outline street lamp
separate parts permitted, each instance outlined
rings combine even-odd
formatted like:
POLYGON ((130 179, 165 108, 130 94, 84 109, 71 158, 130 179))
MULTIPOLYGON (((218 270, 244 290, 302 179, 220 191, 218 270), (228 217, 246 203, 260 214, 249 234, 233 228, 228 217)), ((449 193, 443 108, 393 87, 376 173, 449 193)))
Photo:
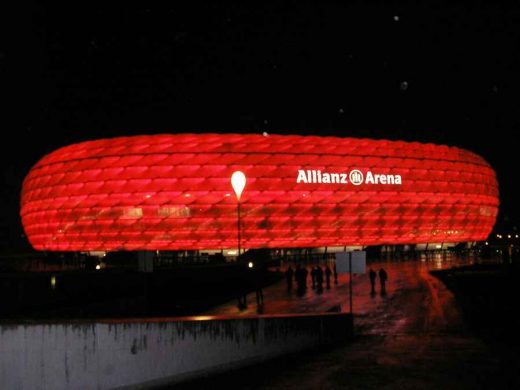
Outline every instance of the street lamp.
POLYGON ((241 244, 240 235, 241 228, 240 221, 240 199, 242 192, 245 187, 246 183, 246 177, 244 173, 240 171, 234 171, 231 177, 231 183, 237 199, 237 226, 238 254, 237 259, 239 255, 240 257, 241 247, 240 249, 241 244))

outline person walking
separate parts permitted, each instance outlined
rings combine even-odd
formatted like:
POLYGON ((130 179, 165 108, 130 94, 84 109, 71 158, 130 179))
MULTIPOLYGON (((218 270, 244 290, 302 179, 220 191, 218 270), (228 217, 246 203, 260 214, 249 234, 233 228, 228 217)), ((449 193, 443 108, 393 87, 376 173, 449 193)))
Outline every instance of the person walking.
POLYGON ((381 289, 381 295, 385 295, 386 293, 386 282, 388 279, 388 275, 384 268, 380 268, 379 272, 379 276, 381 289))
POLYGON ((238 278, 237 283, 237 294, 238 292, 237 298, 238 302, 237 303, 238 309, 241 311, 245 310, 247 307, 248 284, 243 275, 242 275, 238 278))
POLYGON ((318 293, 321 294, 323 291, 323 271, 321 267, 320 266, 316 266, 316 288, 318 293))
POLYGON ((256 270, 254 271, 253 280, 255 288, 256 299, 257 307, 257 311, 259 314, 263 313, 264 302, 263 289, 263 271, 261 270, 256 270))
POLYGON ((330 289, 330 280, 332 272, 328 264, 327 264, 325 268, 326 286, 327 289, 330 289))
POLYGON ((311 288, 314 289, 316 288, 317 274, 317 266, 313 266, 310 273, 311 275, 311 288))
POLYGON ((292 289, 293 282, 294 272, 291 266, 292 265, 289 265, 285 273, 286 280, 287 284, 287 290, 289 293, 292 289))
POLYGON ((295 278, 297 283, 297 292, 298 296, 303 296, 305 292, 306 288, 306 280, 308 272, 307 272, 306 268, 302 267, 298 264, 296 268, 295 274, 295 278))
POLYGON ((369 270, 369 277, 371 285, 371 294, 374 295, 375 293, 375 286, 377 274, 376 273, 371 267, 369 270))
POLYGON ((302 280, 303 292, 305 292, 307 287, 306 282, 307 284, 307 280, 308 272, 306 267, 302 267, 302 280))

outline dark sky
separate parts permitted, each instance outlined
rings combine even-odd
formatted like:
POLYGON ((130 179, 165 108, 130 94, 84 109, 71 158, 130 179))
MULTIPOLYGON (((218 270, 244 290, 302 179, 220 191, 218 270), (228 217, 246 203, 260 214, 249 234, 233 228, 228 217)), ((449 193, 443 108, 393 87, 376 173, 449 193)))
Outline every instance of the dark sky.
POLYGON ((520 5, 510 9, 492 2, 420 1, 343 1, 211 2, 186 2, 166 8, 80 5, 73 1, 69 7, 26 4, 13 13, 7 39, 9 45, 0 51, 0 64, 4 97, 2 121, 3 136, 0 247, 17 248, 24 244, 18 213, 21 183, 31 166, 47 153, 71 143, 103 137, 149 133, 178 132, 267 132, 285 134, 310 134, 381 138, 440 143, 466 148, 483 156, 497 171, 501 194, 501 220, 508 219, 512 227, 520 219, 519 194, 516 184, 519 152, 515 129, 520 129, 520 5))

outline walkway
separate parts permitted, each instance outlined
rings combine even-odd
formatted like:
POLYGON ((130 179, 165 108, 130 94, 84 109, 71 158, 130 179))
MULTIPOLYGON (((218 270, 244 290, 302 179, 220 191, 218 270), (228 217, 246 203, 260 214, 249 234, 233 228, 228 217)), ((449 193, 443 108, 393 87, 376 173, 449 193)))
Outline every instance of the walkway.
MULTIPOLYGON (((370 285, 367 274, 353 275, 353 310, 358 320, 363 319, 367 314, 386 306, 385 305, 397 292, 409 287, 410 283, 417 283, 416 276, 418 272, 426 273, 432 269, 441 269, 467 263, 469 262, 454 258, 443 259, 439 257, 433 260, 394 262, 383 262, 369 264, 376 272, 382 267, 386 269, 389 275, 389 279, 387 283, 387 296, 381 296, 378 283, 375 296, 370 294, 370 285)), ((294 313, 316 313, 329 311, 340 305, 342 311, 349 312, 349 274, 339 274, 337 286, 331 281, 331 288, 327 289, 324 284, 323 292, 319 294, 311 288, 310 267, 308 267, 307 288, 306 293, 302 296, 298 296, 296 292, 296 286, 294 282, 291 292, 288 292, 285 280, 263 290, 264 300, 263 314, 294 313)), ((257 307, 254 292, 248 294, 248 308, 242 311, 238 310, 236 301, 231 301, 206 312, 205 315, 222 315, 245 316, 257 315, 257 307)))
MULTIPOLYGON (((181 385, 174 388, 191 389, 216 388, 222 386, 228 389, 373 389, 457 389, 512 388, 513 384, 508 382, 512 375, 501 371, 499 358, 482 341, 470 335, 465 327, 453 296, 440 281, 430 275, 428 270, 453 266, 460 261, 438 261, 373 264, 374 269, 384 266, 389 275, 387 295, 383 297, 379 295, 372 297, 367 275, 359 275, 354 278, 354 306, 356 337, 352 344, 318 352, 309 352, 181 385)), ((310 289, 303 298, 287 294, 285 282, 265 290, 265 313, 323 311, 340 302, 347 311, 348 288, 345 277, 341 277, 338 285, 320 295, 310 289)), ((247 311, 239 313, 235 303, 231 302, 212 311, 211 314, 229 314, 252 315, 256 309, 253 301, 247 311)))

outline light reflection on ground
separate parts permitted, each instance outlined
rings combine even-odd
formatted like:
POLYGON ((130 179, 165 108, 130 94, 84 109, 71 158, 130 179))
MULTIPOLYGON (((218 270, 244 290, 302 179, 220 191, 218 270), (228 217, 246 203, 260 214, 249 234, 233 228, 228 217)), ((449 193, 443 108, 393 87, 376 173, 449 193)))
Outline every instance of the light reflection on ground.
MULTIPOLYGON (((184 384, 179 388, 188 389, 211 388, 224 385, 228 388, 268 389, 365 389, 380 388, 401 390, 406 389, 451 389, 510 388, 515 379, 515 373, 503 372, 501 357, 481 340, 473 336, 467 329, 454 296, 438 279, 430 275, 428 271, 481 262, 474 259, 444 258, 434 258, 415 261, 395 262, 388 261, 371 264, 374 269, 385 268, 389 275, 387 294, 371 296, 368 275, 354 276, 354 322, 356 334, 352 343, 319 353, 303 353, 285 360, 227 373, 215 378, 184 384)), ((347 276, 340 276, 340 283, 320 295, 311 289, 302 297, 287 293, 285 282, 265 290, 265 313, 322 311, 338 303, 347 308, 348 291, 347 276)), ((212 311, 212 313, 239 313, 233 301, 212 311)), ((239 315, 254 315, 255 305, 251 302, 250 307, 239 315)))

